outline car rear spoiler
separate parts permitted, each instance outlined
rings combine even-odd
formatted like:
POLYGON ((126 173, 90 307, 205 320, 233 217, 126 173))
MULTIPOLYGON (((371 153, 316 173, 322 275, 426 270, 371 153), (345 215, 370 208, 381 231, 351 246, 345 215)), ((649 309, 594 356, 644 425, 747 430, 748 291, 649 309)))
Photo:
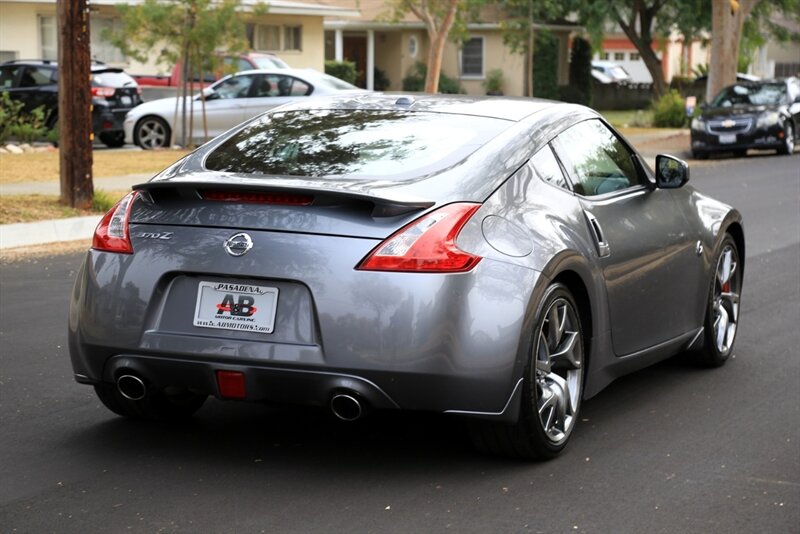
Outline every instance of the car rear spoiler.
POLYGON ((310 181, 299 179, 265 179, 224 176, 224 178, 211 176, 205 177, 190 174, 182 176, 158 179, 134 185, 133 190, 154 192, 168 190, 179 192, 182 196, 187 195, 197 198, 201 198, 201 191, 212 190, 263 192, 310 195, 316 198, 321 197, 332 200, 370 203, 373 207, 371 215, 375 217, 391 217, 426 209, 435 205, 435 201, 412 197, 387 191, 376 193, 375 189, 380 190, 380 185, 372 181, 373 190, 369 192, 363 191, 367 183, 341 180, 331 181, 329 185, 321 181, 310 181), (339 187, 331 187, 334 183, 339 187))

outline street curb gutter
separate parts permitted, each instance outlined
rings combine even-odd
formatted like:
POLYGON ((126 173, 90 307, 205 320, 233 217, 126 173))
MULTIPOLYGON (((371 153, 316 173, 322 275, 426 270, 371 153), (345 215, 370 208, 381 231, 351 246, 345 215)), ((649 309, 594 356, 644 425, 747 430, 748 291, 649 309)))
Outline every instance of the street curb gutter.
POLYGON ((91 238, 97 225, 101 219, 102 215, 49 220, 27 223, 6 224, 0 225, 0 249, 9 249, 27 246, 91 238))

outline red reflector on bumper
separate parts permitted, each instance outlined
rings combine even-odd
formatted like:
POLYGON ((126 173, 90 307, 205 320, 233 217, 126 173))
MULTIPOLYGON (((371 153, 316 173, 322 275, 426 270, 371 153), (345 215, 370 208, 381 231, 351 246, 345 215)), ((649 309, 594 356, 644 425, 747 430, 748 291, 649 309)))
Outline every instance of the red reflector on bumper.
POLYGON ((246 398, 245 379, 244 374, 240 372, 230 371, 216 371, 217 382, 219 391, 221 396, 226 398, 241 399, 246 398))

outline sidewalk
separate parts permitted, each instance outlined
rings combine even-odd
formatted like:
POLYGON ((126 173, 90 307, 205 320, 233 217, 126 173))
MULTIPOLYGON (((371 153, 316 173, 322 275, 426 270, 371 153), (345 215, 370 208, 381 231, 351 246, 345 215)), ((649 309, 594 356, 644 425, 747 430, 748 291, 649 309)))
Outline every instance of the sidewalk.
MULTIPOLYGON (((91 238, 101 215, 93 216, 50 220, 26 223, 0 225, 0 250, 59 242, 91 238)), ((689 156, 689 132, 685 130, 665 130, 629 133, 626 137, 640 152, 652 167, 654 166, 655 156, 660 153, 668 153, 686 160, 689 156)), ((57 182, 31 182, 27 183, 9 184, 0 186, 0 195, 33 194, 42 194, 59 195, 61 185, 57 182)), ((114 191, 130 189, 134 185, 149 180, 153 174, 134 174, 128 175, 93 179, 95 189, 114 191)))

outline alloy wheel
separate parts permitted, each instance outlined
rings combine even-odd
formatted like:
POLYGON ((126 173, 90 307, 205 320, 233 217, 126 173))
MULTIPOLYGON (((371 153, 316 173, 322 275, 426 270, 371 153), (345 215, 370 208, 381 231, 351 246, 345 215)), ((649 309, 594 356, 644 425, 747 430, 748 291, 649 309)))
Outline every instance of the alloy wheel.
POLYGON ((141 145, 145 148, 160 148, 165 147, 168 142, 166 129, 162 122, 156 119, 145 119, 138 127, 138 138, 141 145))
POLYGON ((579 322, 573 305, 563 297, 554 300, 547 311, 536 339, 535 353, 536 357, 535 376, 537 409, 540 422, 546 436, 552 443, 557 444, 566 440, 575 424, 582 393, 583 377, 583 348, 580 336, 579 322))
POLYGON ((728 244, 723 250, 719 258, 716 270, 713 301, 713 314, 712 318, 714 342, 719 353, 725 355, 730 351, 734 341, 738 323, 741 282, 741 273, 739 269, 738 258, 734 247, 728 244))

